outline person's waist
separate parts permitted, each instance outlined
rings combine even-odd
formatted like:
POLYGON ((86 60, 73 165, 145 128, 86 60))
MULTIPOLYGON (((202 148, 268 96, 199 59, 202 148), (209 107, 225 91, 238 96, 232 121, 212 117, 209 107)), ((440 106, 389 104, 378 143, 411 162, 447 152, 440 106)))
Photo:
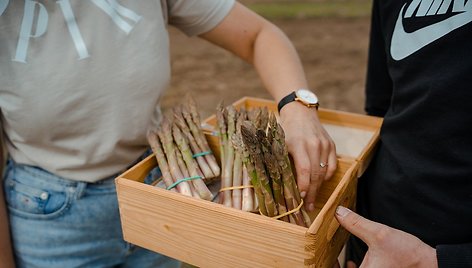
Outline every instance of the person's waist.
MULTIPOLYGON (((125 167, 114 172, 109 175, 109 173, 102 178, 98 179, 90 179, 90 176, 85 175, 81 178, 72 178, 62 174, 57 174, 46 169, 38 166, 26 164, 18 163, 11 157, 8 157, 7 164, 11 168, 21 170, 28 173, 36 177, 41 178, 49 182, 66 186, 73 186, 79 183, 84 183, 94 185, 114 183, 114 179, 149 155, 152 151, 149 149, 144 153, 132 162, 125 167)), ((87 174, 84 171, 83 174, 87 174)))

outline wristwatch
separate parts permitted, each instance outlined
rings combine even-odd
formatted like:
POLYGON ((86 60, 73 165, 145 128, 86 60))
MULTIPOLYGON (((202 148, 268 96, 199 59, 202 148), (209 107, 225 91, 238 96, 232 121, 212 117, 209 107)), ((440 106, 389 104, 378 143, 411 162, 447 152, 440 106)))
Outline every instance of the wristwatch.
POLYGON ((310 108, 314 107, 314 108, 318 109, 319 105, 318 98, 312 91, 305 89, 299 89, 295 91, 294 91, 280 100, 278 104, 278 110, 280 114, 281 109, 287 104, 294 101, 297 101, 310 108))

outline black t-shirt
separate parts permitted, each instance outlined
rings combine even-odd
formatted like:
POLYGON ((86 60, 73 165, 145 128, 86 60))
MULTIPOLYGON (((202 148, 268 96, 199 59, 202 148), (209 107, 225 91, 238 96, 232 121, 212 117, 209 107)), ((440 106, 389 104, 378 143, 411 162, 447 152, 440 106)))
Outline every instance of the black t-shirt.
POLYGON ((472 0, 432 1, 374 0, 366 91, 366 111, 370 114, 384 117, 379 151, 365 175, 360 181, 358 207, 361 213, 372 219, 413 234, 437 249, 440 266, 449 266, 451 257, 463 267, 472 267, 472 0))

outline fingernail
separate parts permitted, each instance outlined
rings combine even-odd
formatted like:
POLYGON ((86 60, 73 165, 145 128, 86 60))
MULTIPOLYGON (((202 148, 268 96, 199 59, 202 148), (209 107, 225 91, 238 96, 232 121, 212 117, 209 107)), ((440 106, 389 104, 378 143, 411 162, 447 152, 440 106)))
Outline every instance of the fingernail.
POLYGON ((352 211, 342 206, 338 206, 336 210, 336 214, 341 217, 344 217, 352 211))
POLYGON ((301 198, 305 198, 306 194, 305 190, 304 192, 303 190, 300 194, 301 198))
POLYGON ((315 211, 314 210, 314 204, 312 203, 310 203, 308 207, 308 210, 311 212, 315 211))

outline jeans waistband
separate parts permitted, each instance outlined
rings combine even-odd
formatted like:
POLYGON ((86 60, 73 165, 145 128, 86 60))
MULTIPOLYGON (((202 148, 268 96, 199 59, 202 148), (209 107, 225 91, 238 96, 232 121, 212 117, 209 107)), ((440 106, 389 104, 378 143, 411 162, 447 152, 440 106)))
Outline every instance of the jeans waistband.
POLYGON ((98 185, 114 183, 114 179, 122 173, 146 157, 152 152, 149 148, 146 152, 137 159, 127 167, 117 173, 105 178, 95 182, 88 182, 68 179, 54 174, 42 168, 35 166, 19 164, 14 161, 11 157, 8 157, 6 165, 8 170, 16 171, 21 172, 25 172, 52 185, 59 185, 67 187, 75 187, 79 184, 92 185, 98 185))

